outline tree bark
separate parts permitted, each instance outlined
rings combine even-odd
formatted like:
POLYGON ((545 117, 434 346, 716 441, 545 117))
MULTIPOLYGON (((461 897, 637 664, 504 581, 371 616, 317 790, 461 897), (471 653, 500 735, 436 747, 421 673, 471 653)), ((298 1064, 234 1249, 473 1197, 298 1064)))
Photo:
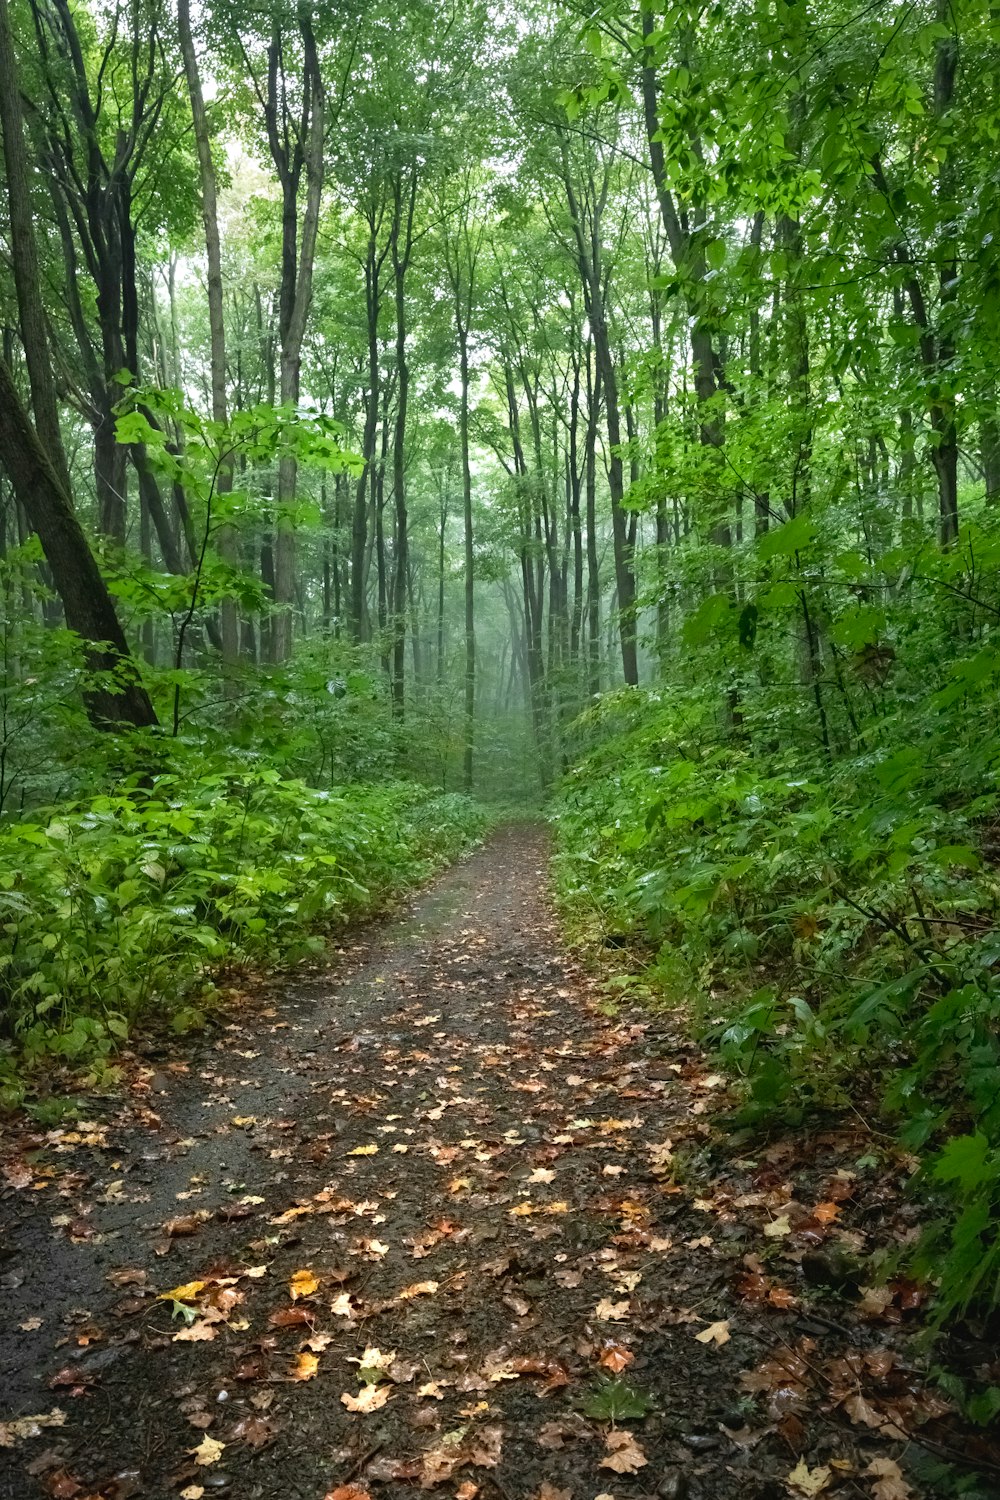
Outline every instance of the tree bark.
POLYGON ((9 475, 15 495, 37 533, 63 606, 68 626, 87 643, 87 665, 95 677, 84 692, 89 717, 99 728, 148 727, 158 722, 150 700, 140 682, 109 593, 70 500, 26 414, 6 363, 0 360, 0 458, 9 475))

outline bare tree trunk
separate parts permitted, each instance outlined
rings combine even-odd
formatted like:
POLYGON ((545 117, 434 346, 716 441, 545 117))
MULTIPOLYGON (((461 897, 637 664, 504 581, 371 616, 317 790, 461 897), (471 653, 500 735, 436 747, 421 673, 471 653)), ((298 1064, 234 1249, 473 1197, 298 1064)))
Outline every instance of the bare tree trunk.
MULTIPOLYGON (((190 0, 178 0, 178 24, 183 61, 190 99, 195 142, 198 157, 207 266, 207 293, 209 320, 212 406, 213 420, 222 425, 227 423, 226 355, 221 248, 218 220, 217 184, 196 51, 191 29, 190 0)), ((236 601, 226 596, 221 605, 221 651, 224 667, 231 668, 239 659, 239 619, 236 601)), ((237 539, 233 525, 225 524, 218 532, 218 550, 222 560, 233 567, 238 563, 237 539)), ((220 468, 216 483, 216 495, 221 502, 232 491, 233 471, 231 462, 220 468)))

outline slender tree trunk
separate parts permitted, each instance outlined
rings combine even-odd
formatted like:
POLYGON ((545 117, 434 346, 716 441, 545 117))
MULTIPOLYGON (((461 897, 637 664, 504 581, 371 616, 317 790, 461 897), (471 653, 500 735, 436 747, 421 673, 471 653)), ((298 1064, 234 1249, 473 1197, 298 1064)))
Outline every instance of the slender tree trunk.
MULTIPOLYGON (((190 0, 178 0, 178 24, 182 55, 191 106, 194 135, 199 167, 202 214, 206 247, 212 405, 213 420, 224 426, 227 422, 226 354, 221 247, 218 219, 217 186, 206 112, 190 18, 190 0)), ((230 670, 239 659, 239 618, 236 600, 224 596, 221 607, 221 651, 224 667, 230 670)), ((218 531, 218 551, 223 561, 234 568, 238 562, 238 545, 234 526, 225 523, 218 531)), ((227 461, 220 470, 216 482, 216 497, 223 506, 233 484, 233 466, 227 461)))

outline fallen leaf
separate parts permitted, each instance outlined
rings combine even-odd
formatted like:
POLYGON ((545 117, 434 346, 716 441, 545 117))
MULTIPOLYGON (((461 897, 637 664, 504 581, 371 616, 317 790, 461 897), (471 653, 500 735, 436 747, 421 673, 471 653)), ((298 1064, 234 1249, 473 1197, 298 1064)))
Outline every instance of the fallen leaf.
POLYGON ((598 1363, 603 1367, 617 1374, 629 1366, 636 1359, 634 1354, 622 1345, 612 1344, 606 1346, 598 1357, 598 1363))
POLYGON ((631 1304, 627 1301, 613 1302, 606 1297, 598 1303, 594 1311, 594 1316, 601 1321, 620 1321, 628 1316, 631 1304))
POLYGON ((607 1455, 599 1462, 599 1466, 621 1474, 633 1474, 646 1465, 648 1461, 642 1449, 629 1432, 618 1430, 607 1433, 606 1439, 607 1455))
POLYGON ((782 1215, 765 1225, 763 1232, 766 1237, 773 1238, 780 1238, 788 1236, 791 1232, 791 1225, 788 1215, 782 1215))
POLYGON ((378 1153, 379 1148, 377 1144, 372 1143, 354 1148, 347 1153, 348 1156, 370 1156, 378 1153))
POLYGON ((392 1387, 388 1385, 369 1385, 362 1388, 358 1395, 354 1396, 349 1393, 342 1394, 341 1401, 348 1411, 355 1413, 368 1414, 385 1406, 392 1393, 392 1387))
POLYGON ((268 1322, 272 1327, 285 1327, 307 1325, 312 1323, 314 1315, 309 1309, 298 1307, 278 1308, 269 1315, 268 1322))
POLYGON ((294 1381, 299 1382, 310 1380, 316 1376, 320 1359, 314 1354, 304 1351, 299 1354, 290 1378, 294 1381))
POLYGON ((871 1490, 876 1500, 908 1500, 912 1492, 903 1475, 897 1462, 887 1458, 875 1458, 863 1472, 863 1477, 869 1477, 875 1480, 871 1490))
POLYGON ((327 1493, 323 1500, 372 1500, 370 1492, 366 1487, 352 1483, 339 1486, 327 1493))
POLYGON ((163 1231, 169 1238, 192 1236, 199 1230, 208 1214, 204 1211, 197 1213, 168 1220, 162 1226, 163 1231))
POLYGON ((312 1295, 319 1289, 319 1282, 310 1269, 301 1269, 294 1273, 289 1284, 290 1294, 293 1302, 312 1295))
POLYGON ((547 1481, 544 1480, 534 1500, 573 1500, 572 1490, 568 1489, 558 1489, 553 1486, 547 1481))
POLYGON ((726 1344, 730 1339, 730 1322, 726 1320, 721 1320, 713 1323, 695 1335, 697 1341, 704 1344, 714 1344, 718 1346, 726 1344))
POLYGON ((173 1342, 206 1342, 214 1340, 217 1336, 218 1328, 206 1319, 198 1319, 189 1326, 181 1330, 173 1336, 173 1342))
POLYGON ((18 1441, 39 1436, 43 1429, 64 1426, 67 1419, 64 1411, 56 1407, 50 1413, 23 1417, 0 1423, 0 1448, 11 1448, 18 1441))
POLYGON ((196 1464, 200 1466, 208 1466, 218 1462, 225 1448, 225 1444, 206 1435, 197 1447, 188 1451, 194 1458, 196 1464))
POLYGON ((191 1302, 195 1300, 209 1283, 201 1280, 195 1280, 159 1294, 157 1300, 171 1300, 181 1302, 191 1302))
POLYGON ((555 1171, 546 1168, 538 1167, 533 1170, 526 1180, 529 1183, 539 1183, 546 1184, 550 1183, 554 1180, 556 1175, 555 1171))
POLYGON ((439 1282, 431 1280, 410 1284, 397 1294, 398 1300, 408 1300, 416 1297, 435 1294, 439 1288, 439 1282))
POLYGON ((180 1500, 201 1500, 205 1494, 205 1490, 201 1485, 193 1484, 180 1491, 180 1500))
POLYGON ((810 1469, 804 1457, 787 1476, 787 1482, 796 1494, 811 1497, 818 1495, 831 1484, 833 1476, 832 1470, 826 1466, 810 1469))

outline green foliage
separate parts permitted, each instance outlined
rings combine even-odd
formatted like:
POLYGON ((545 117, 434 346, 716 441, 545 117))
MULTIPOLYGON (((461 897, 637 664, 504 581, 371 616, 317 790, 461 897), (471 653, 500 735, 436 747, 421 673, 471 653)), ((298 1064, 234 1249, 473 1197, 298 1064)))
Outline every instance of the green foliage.
POLYGON ((220 975, 242 964, 268 966, 322 952, 322 931, 381 904, 425 876, 485 828, 483 814, 465 798, 433 796, 410 782, 319 791, 266 765, 237 767, 222 760, 198 763, 193 756, 156 775, 136 775, 121 789, 0 829, 0 988, 5 1049, 9 1062, 28 1065, 54 1058, 75 1066, 108 1060, 139 1018, 155 1013, 181 1031, 201 1023, 220 975))
POLYGON ((830 537, 796 533, 798 558, 765 538, 756 553, 770 562, 770 577, 755 591, 758 623, 752 640, 726 595, 710 595, 692 616, 672 690, 610 695, 583 717, 590 752, 565 780, 558 808, 561 889, 580 918, 646 957, 646 977, 666 1003, 691 1004, 699 1028, 744 1087, 744 1123, 801 1119, 872 1096, 922 1163, 916 1182, 928 1203, 929 1228, 911 1256, 914 1270, 939 1285, 938 1316, 1000 1306, 1000 942, 994 929, 999 894, 994 829, 1000 812, 996 629, 988 620, 996 595, 970 574, 970 557, 992 556, 997 533, 991 522, 962 554, 899 556, 892 564, 907 587, 873 587, 872 571, 840 552, 835 565, 870 585, 859 603, 817 581, 816 559, 830 552, 830 537), (794 690, 773 687, 779 660, 774 622, 798 597, 783 598, 780 559, 789 584, 806 565, 813 619, 824 623, 823 743, 808 677, 794 690))

